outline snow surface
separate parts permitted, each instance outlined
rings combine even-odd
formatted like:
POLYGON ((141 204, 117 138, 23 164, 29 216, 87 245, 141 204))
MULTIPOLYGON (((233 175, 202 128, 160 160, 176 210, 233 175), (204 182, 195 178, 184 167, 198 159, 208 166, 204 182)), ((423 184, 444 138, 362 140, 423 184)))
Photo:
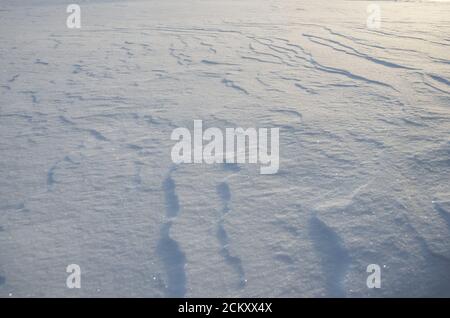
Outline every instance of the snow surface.
POLYGON ((324 297, 450 296, 450 2, 380 2, 383 22, 379 31, 366 28, 366 1, 223 0, 115 1, 80 1, 82 29, 67 29, 67 1, 47 0, 0 1, 0 296, 127 297, 324 297), (177 127, 193 127, 193 119, 201 119, 207 127, 280 127, 280 169, 277 175, 260 175, 258 165, 173 165, 170 156, 172 130, 177 127), (66 266, 79 263, 82 271, 81 289, 66 288, 66 266), (382 288, 368 290, 366 266, 373 263, 382 267, 382 288))

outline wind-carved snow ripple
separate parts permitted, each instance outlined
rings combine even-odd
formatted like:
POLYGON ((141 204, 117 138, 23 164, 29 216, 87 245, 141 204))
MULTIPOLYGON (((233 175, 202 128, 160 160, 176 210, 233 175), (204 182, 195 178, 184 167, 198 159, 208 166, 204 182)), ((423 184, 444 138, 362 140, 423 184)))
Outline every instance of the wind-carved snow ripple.
POLYGON ((174 218, 178 215, 180 208, 178 197, 176 193, 176 185, 171 176, 172 170, 163 182, 162 187, 164 192, 166 209, 166 220, 161 227, 160 232, 160 238, 157 247, 157 252, 165 268, 167 277, 166 290, 166 297, 184 297, 186 293, 186 275, 185 270, 186 258, 177 241, 171 238, 170 233, 174 218))
POLYGON ((397 68, 411 70, 415 70, 415 68, 410 67, 402 65, 389 61, 383 60, 373 56, 359 52, 358 50, 350 46, 344 44, 338 41, 333 40, 322 37, 309 34, 303 33, 303 36, 307 38, 311 42, 327 47, 335 51, 344 53, 349 55, 354 56, 365 59, 371 62, 388 67, 393 68, 397 68), (332 44, 326 44, 330 42, 332 44))
POLYGON ((346 248, 342 244, 342 240, 336 232, 316 216, 313 216, 309 222, 309 233, 315 247, 321 259, 322 269, 325 276, 325 281, 327 288, 328 297, 346 297, 346 292, 343 283, 350 261, 350 257, 346 248))
POLYGON ((49 191, 53 191, 53 186, 59 182, 55 179, 55 172, 59 169, 70 169, 79 165, 79 163, 72 160, 70 156, 68 155, 63 158, 63 159, 58 161, 48 170, 47 175, 47 190, 49 191))
POLYGON ((239 277, 238 288, 244 288, 247 282, 244 269, 242 265, 241 259, 237 256, 232 255, 229 250, 230 241, 227 233, 224 226, 224 218, 226 214, 230 211, 229 204, 231 197, 231 193, 228 184, 225 182, 221 182, 217 187, 217 192, 221 199, 222 203, 222 208, 217 228, 217 238, 219 242, 221 247, 220 252, 221 256, 225 259, 226 263, 230 265, 239 277))

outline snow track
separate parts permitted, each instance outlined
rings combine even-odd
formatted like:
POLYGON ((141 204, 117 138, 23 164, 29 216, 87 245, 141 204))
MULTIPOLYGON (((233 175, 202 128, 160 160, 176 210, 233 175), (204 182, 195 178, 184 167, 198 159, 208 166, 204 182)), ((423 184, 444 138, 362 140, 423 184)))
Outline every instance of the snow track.
POLYGON ((186 258, 183 252, 181 251, 178 243, 170 237, 170 231, 173 221, 179 213, 180 207, 178 198, 175 192, 175 183, 170 174, 169 174, 163 183, 163 189, 165 194, 166 210, 166 217, 168 220, 162 225, 160 237, 158 245, 158 253, 161 258, 167 273, 167 292, 166 296, 171 297, 181 297, 185 296, 186 290, 186 276, 184 268, 186 263, 186 258))

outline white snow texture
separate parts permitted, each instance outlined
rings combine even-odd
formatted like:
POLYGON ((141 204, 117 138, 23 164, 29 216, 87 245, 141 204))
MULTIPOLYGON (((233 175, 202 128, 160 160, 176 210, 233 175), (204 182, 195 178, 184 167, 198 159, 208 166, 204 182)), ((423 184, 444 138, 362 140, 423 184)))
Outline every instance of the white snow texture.
POLYGON ((373 30, 366 25, 368 1, 284 0, 169 0, 113 1, 1 0, 0 13, 0 297, 449 297, 450 289, 450 2, 426 1, 400 2, 380 1, 381 27, 373 30), (255 164, 172 164, 170 153, 174 144, 169 135, 177 126, 191 128, 197 118, 207 127, 280 128, 280 169, 276 175, 261 175, 255 164), (73 2, 81 6, 81 29, 68 29, 66 7, 73 2), (77 263, 81 269, 81 289, 68 289, 66 266, 77 263), (369 289, 366 284, 368 264, 381 266, 381 289, 369 289))

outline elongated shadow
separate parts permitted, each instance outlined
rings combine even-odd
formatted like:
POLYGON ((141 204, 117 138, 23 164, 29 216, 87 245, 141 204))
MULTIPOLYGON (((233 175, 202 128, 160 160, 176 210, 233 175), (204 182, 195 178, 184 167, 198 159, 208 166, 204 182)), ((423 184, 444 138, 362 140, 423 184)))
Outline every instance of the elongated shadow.
POLYGON ((238 287, 243 288, 246 284, 247 280, 246 280, 244 268, 243 268, 241 259, 237 256, 231 254, 229 250, 230 242, 229 238, 224 226, 224 215, 230 211, 229 202, 231 199, 231 192, 227 183, 223 182, 217 185, 217 192, 222 202, 222 208, 220 218, 218 222, 217 229, 217 238, 221 246, 219 251, 220 255, 224 258, 225 262, 231 266, 238 276, 239 280, 238 287))
POLYGON ((164 266, 167 275, 166 290, 166 297, 184 297, 186 293, 186 275, 185 270, 186 258, 177 241, 171 238, 170 233, 173 220, 179 213, 180 209, 179 200, 176 191, 176 185, 169 172, 169 174, 163 182, 162 187, 164 192, 166 211, 166 221, 162 225, 160 231, 160 238, 157 245, 157 252, 164 266))
POLYGON ((160 234, 160 238, 157 247, 157 252, 164 266, 167 275, 166 292, 166 297, 184 297, 186 293, 186 275, 185 270, 186 258, 179 245, 175 240, 171 238, 169 232, 170 232, 171 222, 163 224, 160 234))
POLYGON ((345 276, 350 262, 350 257, 347 250, 343 246, 342 241, 338 234, 331 228, 315 216, 310 219, 309 226, 309 233, 317 253, 321 259, 322 269, 325 276, 325 280, 329 297, 346 297, 346 292, 343 285, 345 276))

